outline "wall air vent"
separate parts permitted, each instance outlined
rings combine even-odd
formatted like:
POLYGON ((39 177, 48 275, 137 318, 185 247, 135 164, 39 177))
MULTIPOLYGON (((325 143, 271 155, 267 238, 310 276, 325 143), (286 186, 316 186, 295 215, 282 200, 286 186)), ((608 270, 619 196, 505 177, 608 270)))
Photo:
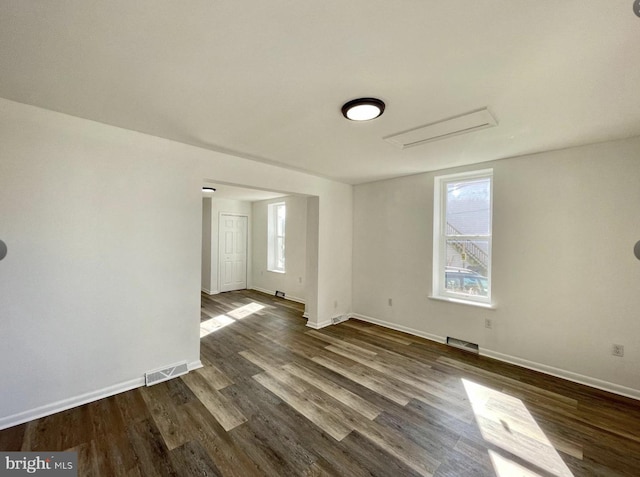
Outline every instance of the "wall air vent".
POLYGON ((467 351, 477 354, 479 354, 479 348, 478 344, 473 343, 462 340, 457 338, 447 337, 446 343, 451 346, 467 351))
POLYGON ((497 122, 487 108, 458 116, 412 129, 399 133, 384 137, 384 140, 402 149, 411 147, 426 143, 496 126, 497 122))
POLYGON ((339 315, 332 318, 332 324, 338 324, 342 322, 347 321, 349 318, 349 316, 345 314, 341 315, 339 315))
POLYGON ((162 382, 187 373, 188 369, 187 363, 186 361, 165 368, 145 373, 145 382, 146 386, 148 386, 162 382))

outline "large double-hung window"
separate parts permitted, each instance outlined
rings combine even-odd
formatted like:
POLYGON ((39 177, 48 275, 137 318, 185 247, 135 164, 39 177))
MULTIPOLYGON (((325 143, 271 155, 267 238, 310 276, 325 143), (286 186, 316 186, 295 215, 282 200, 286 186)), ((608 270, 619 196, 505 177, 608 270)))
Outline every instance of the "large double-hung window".
POLYGON ((492 237, 492 169, 435 177, 434 198, 434 241, 433 298, 460 300, 482 304, 491 304, 491 259, 492 237))

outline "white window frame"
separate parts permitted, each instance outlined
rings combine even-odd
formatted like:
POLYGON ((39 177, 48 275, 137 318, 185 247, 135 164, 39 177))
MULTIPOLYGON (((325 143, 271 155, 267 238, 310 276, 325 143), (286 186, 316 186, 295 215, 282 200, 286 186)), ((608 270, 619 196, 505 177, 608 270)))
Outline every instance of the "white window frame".
POLYGON ((431 298, 470 304, 487 307, 492 307, 492 281, 491 277, 492 259, 492 232, 493 210, 493 191, 494 187, 493 174, 493 168, 434 177, 434 191, 433 262, 433 286, 431 298), (460 235, 450 236, 446 234, 447 183, 490 178, 490 194, 489 235, 460 235), (446 267, 446 240, 452 237, 463 239, 482 239, 488 241, 488 251, 489 259, 487 277, 489 283, 487 296, 477 295, 461 295, 446 289, 445 271, 446 267))
POLYGON ((267 234, 268 241, 267 256, 267 270, 271 272, 280 273, 285 273, 285 254, 284 247, 277 246, 281 242, 284 246, 286 231, 286 202, 268 203, 267 212, 268 219, 267 234), (280 209, 285 210, 285 221, 282 230, 278 230, 278 214, 280 209), (282 266, 278 265, 282 262, 282 266))

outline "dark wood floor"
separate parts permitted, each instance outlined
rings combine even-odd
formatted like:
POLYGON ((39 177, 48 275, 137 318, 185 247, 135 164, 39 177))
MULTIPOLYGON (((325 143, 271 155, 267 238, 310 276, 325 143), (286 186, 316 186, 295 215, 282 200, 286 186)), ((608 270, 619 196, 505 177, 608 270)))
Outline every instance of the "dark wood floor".
POLYGON ((640 403, 461 351, 412 336, 353 320, 317 331, 307 328, 300 305, 256 292, 246 291, 203 297, 201 353, 204 368, 164 383, 127 392, 0 432, 0 450, 78 450, 80 476, 152 475, 221 476, 286 475, 377 476, 597 476, 640 476, 640 403))

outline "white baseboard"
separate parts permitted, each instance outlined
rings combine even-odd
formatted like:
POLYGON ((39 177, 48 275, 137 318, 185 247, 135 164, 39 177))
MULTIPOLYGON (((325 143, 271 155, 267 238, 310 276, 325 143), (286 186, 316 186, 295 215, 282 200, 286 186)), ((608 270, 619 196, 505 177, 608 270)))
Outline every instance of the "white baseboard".
MULTIPOLYGON (((1 430, 63 411, 108 397, 146 385, 144 377, 140 377, 76 396, 68 398, 52 403, 4 417, 0 418, 0 430, 1 430)), ((199 359, 188 364, 189 371, 204 367, 199 359)))
POLYGON ((187 364, 189 372, 203 367, 204 366, 201 361, 202 360, 197 360, 187 364))
POLYGON ((486 349, 480 348, 480 354, 494 359, 512 364, 577 383, 638 400, 640 400, 640 390, 638 390, 584 375, 539 363, 534 362, 521 358, 486 349))
MULTIPOLYGON (((258 291, 267 294, 271 295, 275 295, 275 290, 270 290, 255 286, 252 286, 250 289, 258 291)), ((306 304, 305 303, 304 299, 288 295, 285 294, 285 299, 299 303, 304 304, 306 304)))
POLYGON ((201 291, 209 295, 214 295, 219 293, 219 291, 212 291, 205 288, 201 288, 201 291))
POLYGON ((358 319, 362 321, 368 322, 392 329, 428 339, 442 344, 446 343, 446 338, 435 335, 401 325, 360 314, 353 313, 349 315, 352 318, 358 319))
MULTIPOLYGON (((558 377, 573 382, 638 400, 640 400, 640 390, 635 389, 554 367, 517 357, 486 349, 480 347, 480 355, 488 357, 553 376, 558 377)), ((424 332, 401 325, 370 317, 363 315, 352 313, 350 317, 375 324, 392 329, 428 339, 440 343, 446 343, 446 338, 424 332)))
POLYGON ((323 328, 332 324, 332 322, 331 320, 327 320, 319 323, 312 323, 308 321, 306 325, 308 327, 315 329, 319 329, 323 328))

